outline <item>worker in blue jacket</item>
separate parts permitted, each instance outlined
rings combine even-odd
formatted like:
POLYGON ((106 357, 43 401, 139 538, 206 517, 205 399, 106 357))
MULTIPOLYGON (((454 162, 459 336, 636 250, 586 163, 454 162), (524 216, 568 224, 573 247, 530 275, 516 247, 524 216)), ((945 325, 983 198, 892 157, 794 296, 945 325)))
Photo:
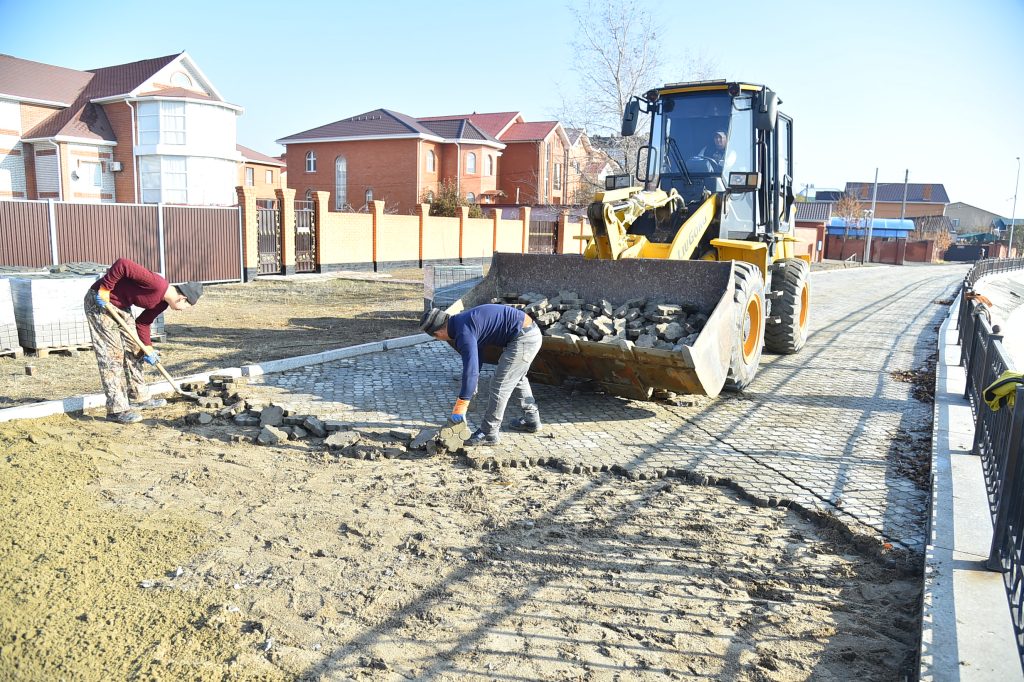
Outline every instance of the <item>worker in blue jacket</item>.
POLYGON ((481 348, 487 344, 503 348, 490 388, 486 411, 480 426, 465 442, 466 447, 493 446, 499 442, 499 434, 506 406, 513 392, 517 393, 523 416, 509 425, 512 430, 535 433, 541 429, 540 415, 527 376, 531 364, 541 347, 542 335, 533 320, 521 310, 501 304, 484 304, 451 316, 438 308, 433 308, 421 317, 420 328, 438 340, 451 341, 461 356, 463 365, 461 388, 450 418, 453 423, 463 422, 471 400, 476 393, 481 362, 481 348))

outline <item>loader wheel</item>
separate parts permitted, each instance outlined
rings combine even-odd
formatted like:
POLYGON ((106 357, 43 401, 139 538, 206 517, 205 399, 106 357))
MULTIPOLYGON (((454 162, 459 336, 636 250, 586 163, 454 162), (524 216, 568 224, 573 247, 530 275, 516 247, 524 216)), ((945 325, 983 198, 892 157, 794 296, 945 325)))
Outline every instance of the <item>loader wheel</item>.
POLYGON ((807 341, 810 304, 809 265, 801 259, 783 259, 771 264, 771 292, 782 292, 778 297, 772 300, 771 317, 780 320, 776 323, 768 323, 765 332, 765 347, 771 352, 783 354, 792 354, 798 352, 807 341))
POLYGON ((757 371, 763 347, 765 314, 764 285, 759 271, 752 264, 736 261, 734 265, 734 272, 736 315, 734 326, 734 336, 729 368, 724 390, 735 392, 742 391, 753 379, 757 371))

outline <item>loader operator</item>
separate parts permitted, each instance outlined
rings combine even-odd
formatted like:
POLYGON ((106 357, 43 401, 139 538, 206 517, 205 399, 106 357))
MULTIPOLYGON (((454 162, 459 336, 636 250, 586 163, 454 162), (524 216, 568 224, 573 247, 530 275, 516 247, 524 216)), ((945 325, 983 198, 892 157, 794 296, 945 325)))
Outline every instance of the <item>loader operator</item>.
POLYGON ((497 444, 506 406, 513 392, 517 393, 523 415, 509 426, 513 430, 535 434, 541 427, 540 415, 526 375, 542 344, 542 335, 533 320, 521 310, 501 304, 484 304, 452 316, 435 307, 421 316, 420 329, 442 341, 452 341, 463 362, 462 384, 448 423, 460 423, 465 421, 470 401, 475 396, 481 363, 481 348, 486 345, 495 345, 503 349, 491 383, 486 411, 480 425, 464 443, 465 447, 492 446, 497 444))
POLYGON ((119 258, 89 290, 84 298, 84 309, 89 326, 106 400, 107 419, 123 424, 135 423, 143 419, 137 410, 165 406, 166 400, 148 398, 148 390, 143 379, 142 362, 157 365, 159 357, 152 345, 150 328, 152 323, 165 309, 186 310, 197 302, 202 293, 202 284, 192 282, 172 286, 161 276, 128 259, 119 258), (145 352, 133 352, 134 344, 105 308, 112 305, 131 317, 130 309, 133 305, 144 309, 135 322, 137 334, 145 347, 145 352))

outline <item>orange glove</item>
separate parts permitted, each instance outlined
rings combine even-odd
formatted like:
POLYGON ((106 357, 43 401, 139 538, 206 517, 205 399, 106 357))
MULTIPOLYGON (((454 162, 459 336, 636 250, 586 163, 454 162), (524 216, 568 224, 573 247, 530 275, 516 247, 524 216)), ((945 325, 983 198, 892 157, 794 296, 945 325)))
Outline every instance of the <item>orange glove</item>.
POLYGON ((96 301, 101 308, 105 307, 110 304, 110 290, 100 286, 96 294, 96 301))
POLYGON ((453 409, 449 420, 454 423, 465 422, 465 416, 468 410, 470 404, 469 400, 458 398, 453 409))

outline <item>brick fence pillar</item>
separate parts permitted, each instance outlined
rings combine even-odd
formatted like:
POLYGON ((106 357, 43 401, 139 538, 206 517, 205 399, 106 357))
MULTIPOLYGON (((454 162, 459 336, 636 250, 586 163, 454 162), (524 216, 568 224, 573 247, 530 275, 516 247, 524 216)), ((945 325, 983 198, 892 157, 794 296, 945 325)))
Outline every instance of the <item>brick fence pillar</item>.
POLYGON ((500 217, 500 210, 496 208, 492 210, 493 229, 492 242, 492 254, 497 251, 498 229, 500 217))
POLYGON ((424 260, 424 245, 425 225, 430 209, 430 203, 419 203, 416 210, 419 221, 419 234, 418 265, 422 269, 424 260))
POLYGON ((468 219, 469 207, 465 206, 459 206, 459 228, 458 255, 459 263, 463 264, 464 240, 466 220, 468 219))
POLYGON ((323 263, 322 255, 325 236, 326 215, 329 210, 329 205, 330 193, 323 191, 313 191, 312 195, 314 215, 315 235, 314 233, 315 253, 315 260, 318 270, 322 271, 323 263))
POLYGON ((258 242, 258 215, 254 188, 245 186, 237 186, 236 191, 240 213, 242 240, 240 246, 242 253, 242 281, 247 282, 254 281, 258 272, 259 263, 258 242))

